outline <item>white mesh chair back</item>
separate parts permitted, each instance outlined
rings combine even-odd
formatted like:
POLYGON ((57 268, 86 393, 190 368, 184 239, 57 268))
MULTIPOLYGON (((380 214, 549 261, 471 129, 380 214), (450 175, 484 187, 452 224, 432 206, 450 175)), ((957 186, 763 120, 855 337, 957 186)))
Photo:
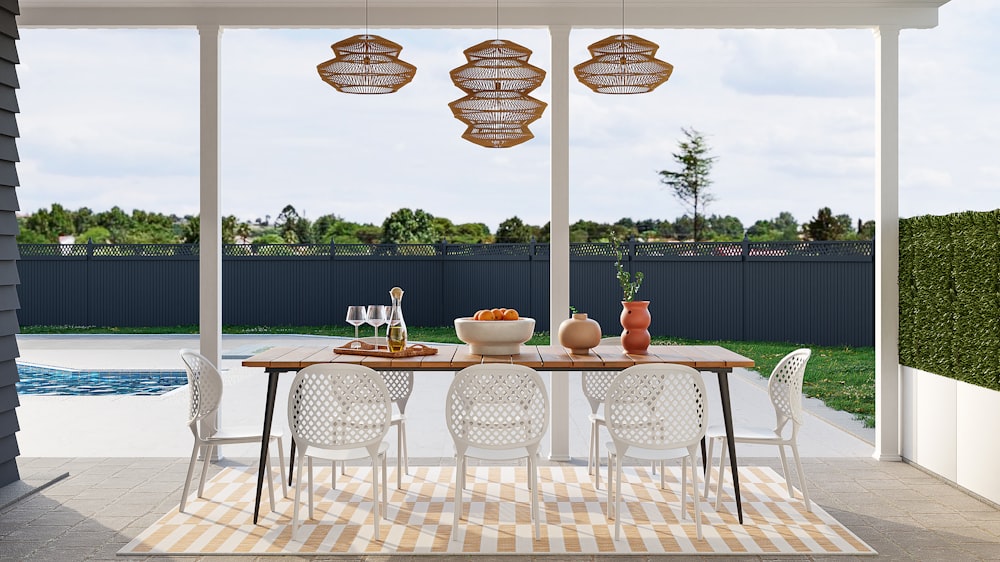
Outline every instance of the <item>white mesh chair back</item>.
POLYGON ((620 371, 608 371, 583 371, 581 374, 581 380, 583 392, 590 405, 593 414, 597 414, 607 395, 607 391, 610 387, 611 383, 620 371))
POLYGON ((414 377, 413 371, 407 370, 391 370, 387 371, 379 371, 389 392, 390 401, 396 404, 398 409, 401 414, 405 414, 406 405, 413 389, 414 377))
POLYGON ((513 364, 480 364, 467 367, 457 373, 449 388, 446 403, 446 422, 461 455, 469 447, 488 449, 536 448, 547 430, 549 421, 549 403, 546 388, 540 376, 531 368, 513 364))
POLYGON ((615 379, 609 388, 605 405, 605 422, 613 441, 648 449, 672 449, 692 446, 701 440, 707 428, 706 394, 701 374, 687 366, 670 364, 634 365, 622 371, 615 379))
POLYGON ((221 401, 223 389, 222 379, 216 367, 206 358, 196 351, 188 349, 180 350, 181 357, 186 367, 190 393, 188 419, 188 424, 198 437, 198 422, 216 412, 221 401))
POLYGON ((297 373, 291 385, 288 407, 288 423, 297 446, 330 449, 349 449, 364 447, 373 451, 377 449, 389 430, 391 417, 391 404, 388 390, 380 375, 372 369, 358 365, 318 364, 303 369, 297 373))
POLYGON ((769 379, 768 386, 769 395, 776 414, 777 422, 777 432, 779 433, 789 419, 796 425, 801 425, 803 421, 802 412, 802 389, 805 367, 811 355, 811 350, 806 348, 793 351, 784 357, 773 370, 769 379))

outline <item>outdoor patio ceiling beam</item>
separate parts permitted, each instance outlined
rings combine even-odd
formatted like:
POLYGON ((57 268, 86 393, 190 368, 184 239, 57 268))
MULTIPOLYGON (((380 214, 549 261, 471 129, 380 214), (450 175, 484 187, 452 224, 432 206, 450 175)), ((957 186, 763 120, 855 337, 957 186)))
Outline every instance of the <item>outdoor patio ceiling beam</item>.
MULTIPOLYGON (((179 27, 203 25, 219 25, 227 27, 274 27, 307 28, 362 27, 365 20, 364 2, 256 0, 205 0, 195 3, 185 0, 21 0, 18 27, 179 27)), ((887 25, 903 28, 931 28, 938 24, 937 9, 948 0, 878 0, 845 2, 841 0, 659 0, 627 3, 626 24, 646 28, 865 28, 887 25)), ((412 0, 387 2, 372 2, 368 10, 368 20, 372 28, 414 27, 419 28, 493 28, 498 23, 495 3, 481 0, 448 2, 412 0)), ((572 0, 538 0, 529 2, 503 2, 499 23, 504 28, 566 25, 578 28, 605 28, 621 26, 621 5, 618 1, 572 0)))

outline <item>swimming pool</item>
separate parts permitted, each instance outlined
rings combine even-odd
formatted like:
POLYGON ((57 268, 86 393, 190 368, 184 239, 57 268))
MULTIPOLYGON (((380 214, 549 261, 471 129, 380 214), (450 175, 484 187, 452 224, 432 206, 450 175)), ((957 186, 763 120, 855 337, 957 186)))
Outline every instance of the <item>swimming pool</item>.
POLYGON ((24 395, 76 396, 120 395, 159 395, 187 384, 186 371, 162 370, 76 370, 50 366, 25 363, 17 363, 20 382, 16 383, 17 393, 24 395))

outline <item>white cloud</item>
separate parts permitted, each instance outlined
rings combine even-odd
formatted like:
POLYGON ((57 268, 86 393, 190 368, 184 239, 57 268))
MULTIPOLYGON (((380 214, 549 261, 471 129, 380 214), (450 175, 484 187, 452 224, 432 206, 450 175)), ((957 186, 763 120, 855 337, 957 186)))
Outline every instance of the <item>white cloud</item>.
MULTIPOLYGON (((747 225, 787 210, 804 222, 824 205, 857 218, 871 219, 874 212, 874 38, 864 30, 634 30, 660 45, 658 57, 676 65, 672 79, 651 94, 632 96, 597 95, 570 78, 571 220, 615 221, 621 217, 675 219, 684 209, 659 185, 656 171, 671 167, 683 126, 705 132, 717 160, 712 213, 737 215, 747 225)), ((507 151, 484 149, 460 139, 465 126, 453 118, 447 104, 463 95, 448 79, 448 71, 466 62, 461 50, 493 36, 487 30, 371 30, 403 45, 401 57, 419 67, 414 81, 396 94, 380 96, 341 95, 319 79, 314 66, 332 57, 329 45, 357 31, 232 29, 223 32, 222 211, 248 219, 276 214, 289 202, 312 219, 327 213, 378 224, 397 207, 418 208, 460 222, 484 222, 492 229, 511 215, 539 225, 549 220, 551 107, 531 128, 537 138, 507 151)), ((20 35, 20 202, 26 211, 56 203, 100 209, 115 206, 181 214, 198 211, 198 36, 194 30, 25 30, 20 35)), ((904 215, 1000 207, 995 160, 1000 133, 995 31, 1000 5, 984 0, 947 3, 938 29, 905 31, 901 34, 901 209, 904 215)), ((531 62, 549 72, 550 35, 543 29, 501 31, 501 35, 534 50, 531 62)), ((571 65, 587 59, 586 46, 608 35, 608 30, 577 30, 571 36, 571 65)), ((550 78, 531 95, 551 103, 550 78)))

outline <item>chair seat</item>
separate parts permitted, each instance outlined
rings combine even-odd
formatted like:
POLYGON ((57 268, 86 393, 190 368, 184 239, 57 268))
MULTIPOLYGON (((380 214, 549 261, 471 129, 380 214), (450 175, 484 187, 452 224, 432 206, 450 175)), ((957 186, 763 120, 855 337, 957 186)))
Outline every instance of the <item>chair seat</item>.
MULTIPOLYGON (((346 449, 328 449, 313 447, 307 447, 305 451, 305 456, 333 461, 344 461, 364 459, 369 459, 370 455, 367 448, 361 447, 346 449)), ((379 446, 378 453, 383 454, 388 450, 389 446, 388 441, 382 441, 379 446)))
MULTIPOLYGON (((261 431, 259 426, 236 426, 234 427, 224 427, 219 429, 210 437, 203 442, 221 444, 260 441, 261 437, 261 431)), ((271 429, 270 438, 279 438, 283 437, 283 433, 278 429, 271 429)))
MULTIPOLYGON (((773 428, 761 427, 735 427, 733 437, 735 441, 747 443, 768 443, 770 444, 790 441, 776 434, 773 428)), ((726 438, 725 428, 721 426, 710 426, 706 433, 706 438, 726 438)))
MULTIPOLYGON (((682 448, 672 449, 650 449, 629 445, 621 455, 622 456, 645 461, 653 461, 677 459, 686 457, 689 454, 687 449, 682 448)), ((617 451, 613 441, 607 441, 606 445, 607 451, 617 451)))

